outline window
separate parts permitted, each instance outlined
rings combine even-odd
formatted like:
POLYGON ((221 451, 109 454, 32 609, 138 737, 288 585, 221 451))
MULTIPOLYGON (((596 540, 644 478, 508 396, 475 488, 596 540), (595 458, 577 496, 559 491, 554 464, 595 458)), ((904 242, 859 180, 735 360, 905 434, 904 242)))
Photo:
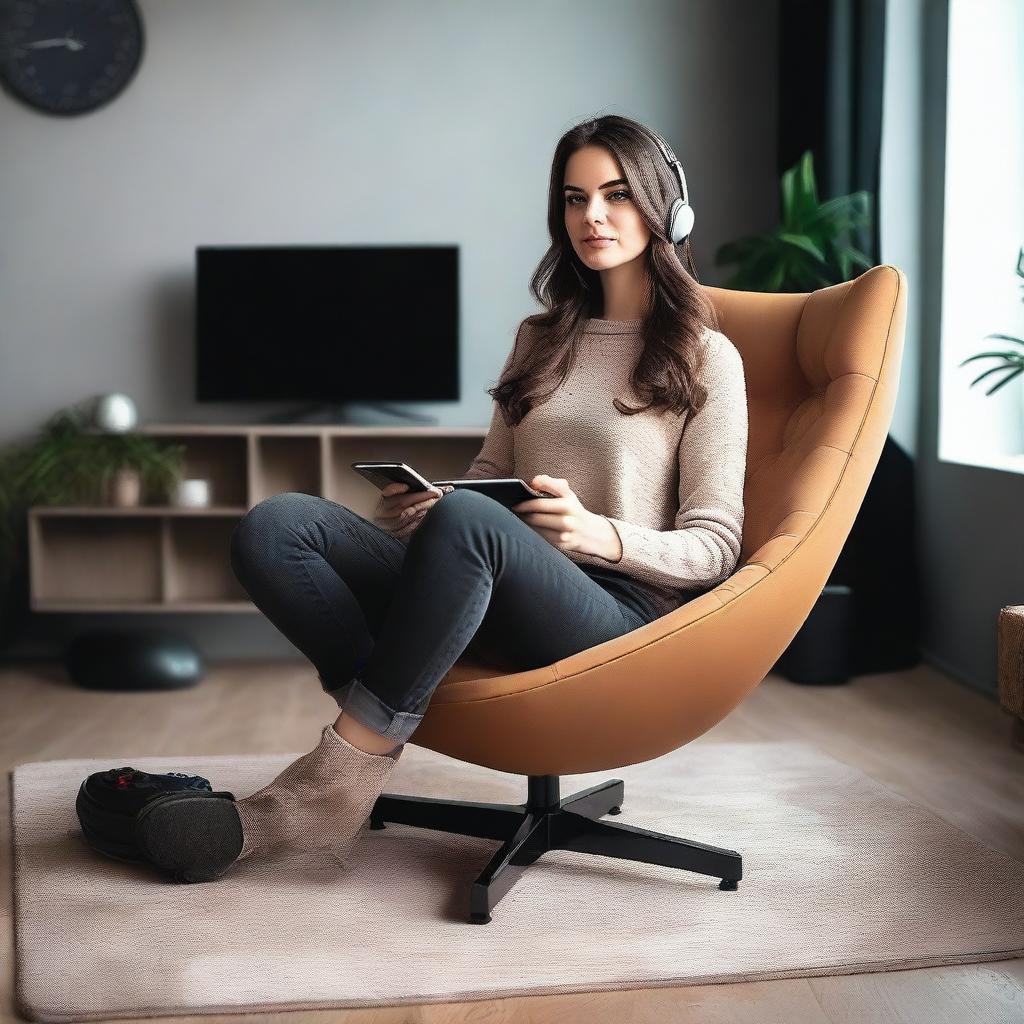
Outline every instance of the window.
POLYGON ((1024 279, 1015 273, 1024 236, 1024 4, 1017 0, 949 0, 948 58, 938 455, 943 460, 1024 472, 1024 373, 987 397, 986 392, 1010 371, 1002 368, 970 387, 971 380, 1001 364, 993 357, 959 365, 966 357, 987 351, 1013 351, 1024 355, 1024 345, 984 336, 999 332, 1024 339, 1024 279))

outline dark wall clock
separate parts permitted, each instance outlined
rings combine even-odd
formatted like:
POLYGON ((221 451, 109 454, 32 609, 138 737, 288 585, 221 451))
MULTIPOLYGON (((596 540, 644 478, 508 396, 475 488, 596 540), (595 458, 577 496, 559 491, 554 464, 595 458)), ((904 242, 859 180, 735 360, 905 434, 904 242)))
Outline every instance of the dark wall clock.
POLYGON ((142 20, 134 0, 0 0, 0 81, 11 94, 35 108, 52 114, 69 115, 84 113, 106 104, 125 88, 140 64, 143 48, 142 20))

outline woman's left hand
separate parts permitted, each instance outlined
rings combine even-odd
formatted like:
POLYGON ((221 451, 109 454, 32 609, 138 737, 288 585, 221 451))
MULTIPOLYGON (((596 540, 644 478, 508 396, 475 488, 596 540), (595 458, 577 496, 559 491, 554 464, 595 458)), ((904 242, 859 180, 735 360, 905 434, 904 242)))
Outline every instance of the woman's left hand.
POLYGON ((621 550, 614 526, 606 518, 586 510, 565 479, 539 475, 526 482, 535 489, 558 495, 550 498, 531 498, 510 508, 555 547, 589 553, 615 560, 621 550))

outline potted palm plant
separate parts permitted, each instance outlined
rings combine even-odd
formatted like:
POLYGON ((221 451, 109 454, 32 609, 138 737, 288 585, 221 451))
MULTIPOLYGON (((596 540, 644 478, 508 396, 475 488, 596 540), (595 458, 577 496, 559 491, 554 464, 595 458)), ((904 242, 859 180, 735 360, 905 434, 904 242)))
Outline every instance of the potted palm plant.
POLYGON ((871 223, 871 194, 863 190, 819 203, 812 154, 809 150, 781 177, 782 223, 770 233, 742 238, 719 246, 715 258, 716 265, 739 264, 738 269, 724 286, 740 290, 772 292, 804 292, 846 281, 855 276, 854 268, 869 269, 872 261, 851 242, 850 235, 854 230, 871 223))

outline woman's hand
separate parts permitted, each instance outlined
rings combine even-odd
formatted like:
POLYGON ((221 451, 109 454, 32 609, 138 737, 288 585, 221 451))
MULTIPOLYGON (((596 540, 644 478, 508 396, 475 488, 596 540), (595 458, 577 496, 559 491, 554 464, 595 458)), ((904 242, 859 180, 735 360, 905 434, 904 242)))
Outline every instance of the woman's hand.
POLYGON ((398 539, 402 539, 414 531, 425 514, 443 495, 454 490, 450 484, 442 488, 432 487, 430 491, 418 491, 407 494, 409 487, 407 483, 393 482, 381 490, 382 497, 373 516, 373 521, 377 526, 398 539))
POLYGON ((510 508, 556 548, 594 554, 612 561, 619 561, 622 553, 619 537, 613 525, 606 518, 586 510, 565 479, 539 475, 526 482, 534 488, 558 495, 552 498, 531 498, 510 508))

